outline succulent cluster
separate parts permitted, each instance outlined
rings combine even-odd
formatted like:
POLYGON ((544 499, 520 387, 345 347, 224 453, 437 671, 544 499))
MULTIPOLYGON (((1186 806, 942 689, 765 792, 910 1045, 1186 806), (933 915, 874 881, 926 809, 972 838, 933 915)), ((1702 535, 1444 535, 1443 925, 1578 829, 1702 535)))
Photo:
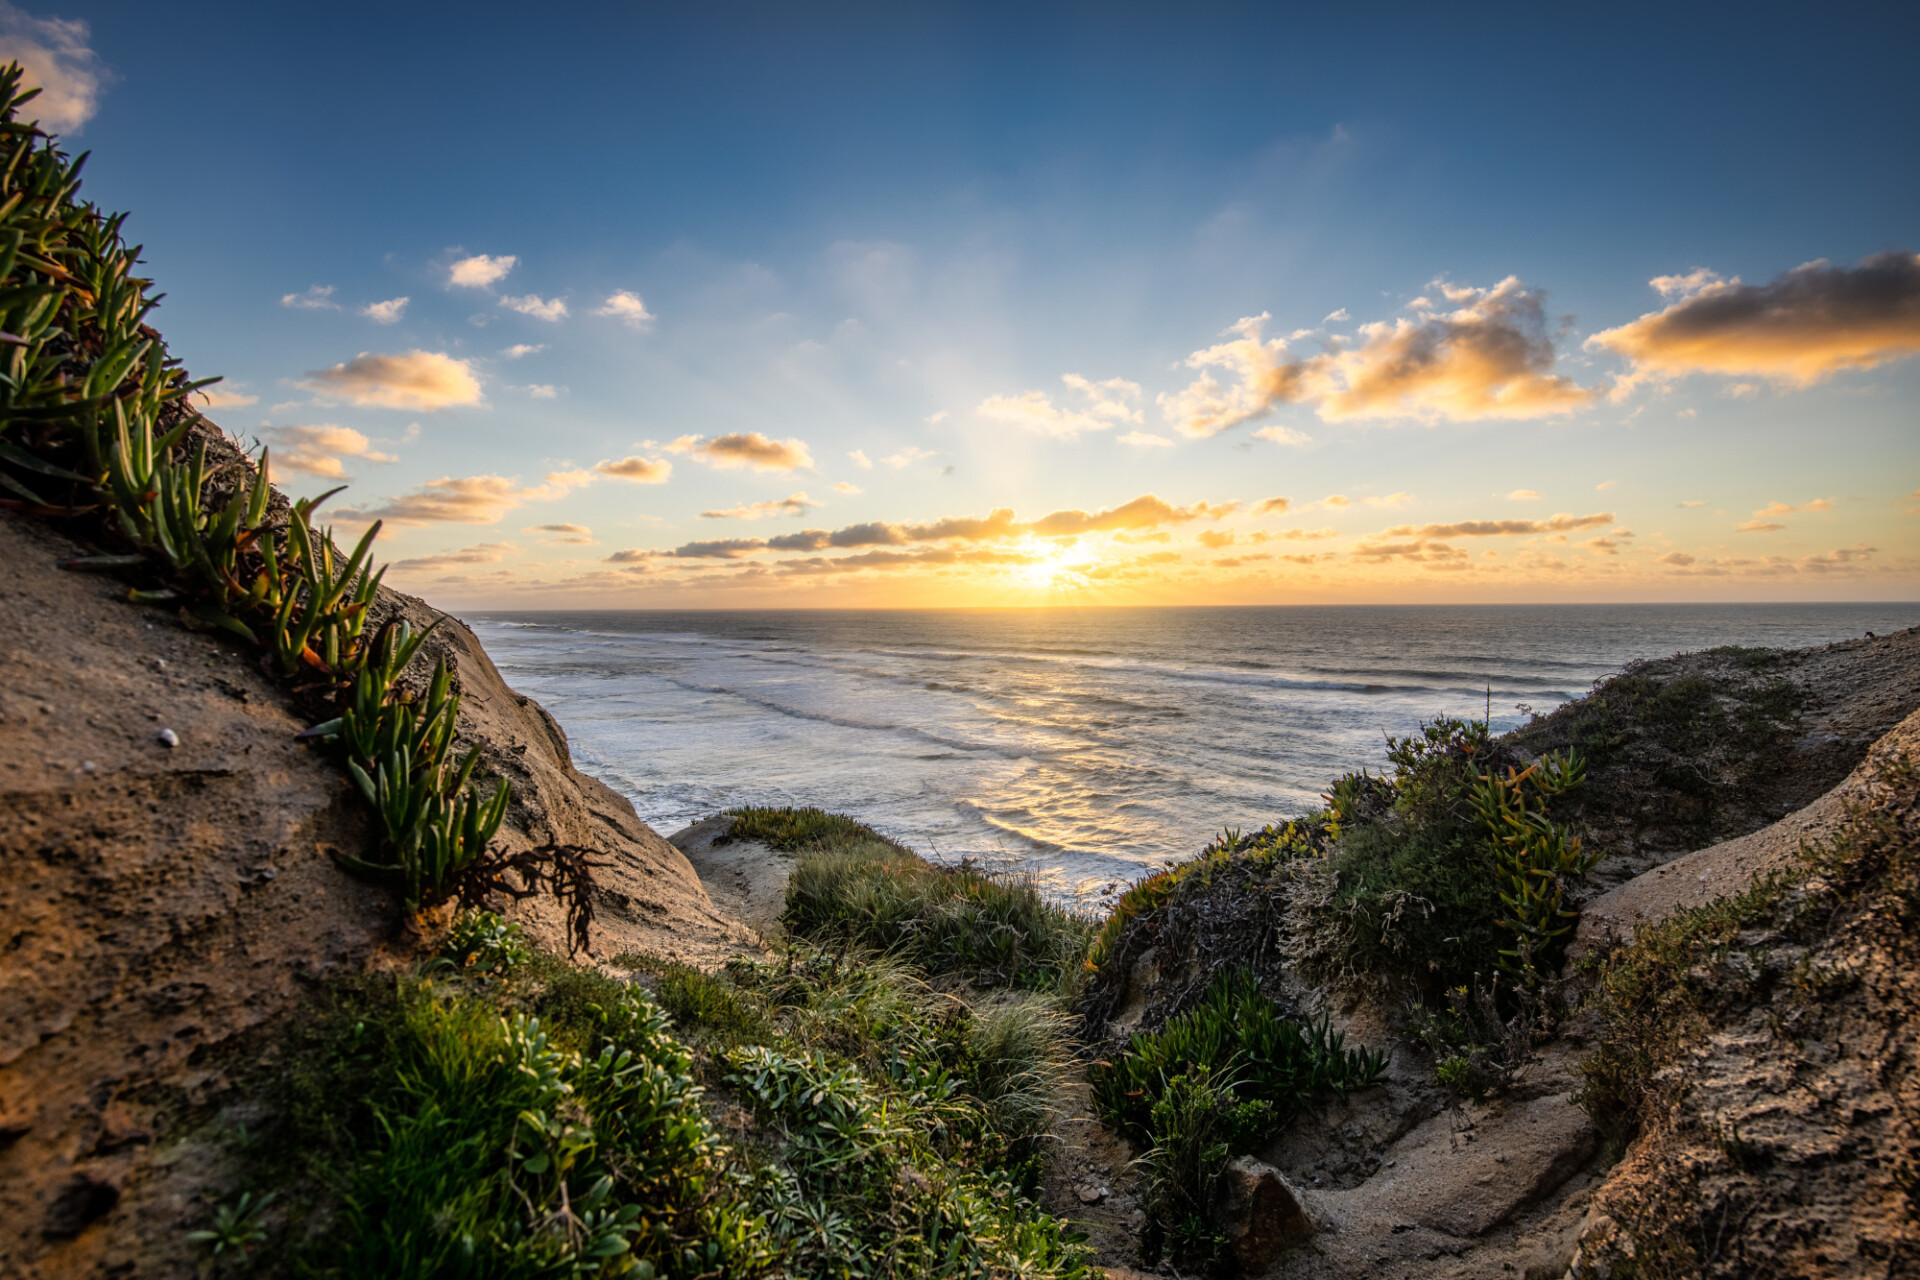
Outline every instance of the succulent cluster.
MULTIPOLYGON (((77 197, 85 155, 71 159, 20 112, 39 90, 23 90, 21 68, 0 66, 0 491, 0 503, 46 516, 93 521, 92 531, 119 550, 68 560, 68 568, 126 573, 134 602, 175 604, 197 624, 215 627, 261 651, 262 666, 289 683, 306 704, 338 713, 302 736, 332 744, 379 819, 379 848, 367 858, 342 857, 344 867, 397 886, 409 910, 499 884, 507 864, 531 887, 544 869, 523 857, 488 867, 486 853, 510 803, 504 779, 486 794, 473 781, 478 749, 453 757, 458 699, 443 661, 420 699, 402 678, 428 633, 394 621, 369 638, 369 619, 384 572, 372 562, 378 521, 343 555, 313 513, 340 489, 288 505, 272 488, 269 451, 209 461, 217 433, 190 405, 190 394, 216 380, 190 381, 146 319, 160 298, 137 272, 141 249, 123 240, 124 215, 107 215, 77 197)), ((569 903, 577 941, 584 941, 586 863, 575 850, 546 850, 546 878, 569 903)))

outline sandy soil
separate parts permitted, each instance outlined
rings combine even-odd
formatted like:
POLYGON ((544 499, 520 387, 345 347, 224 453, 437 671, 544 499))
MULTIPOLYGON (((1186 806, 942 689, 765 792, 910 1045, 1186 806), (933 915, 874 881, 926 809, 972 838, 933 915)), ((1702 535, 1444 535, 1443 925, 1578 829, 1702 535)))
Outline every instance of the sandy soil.
POLYGON ((668 837, 670 844, 685 856, 718 911, 742 923, 765 939, 777 934, 794 855, 774 850, 759 841, 737 840, 731 836, 732 818, 722 813, 697 822, 668 837))

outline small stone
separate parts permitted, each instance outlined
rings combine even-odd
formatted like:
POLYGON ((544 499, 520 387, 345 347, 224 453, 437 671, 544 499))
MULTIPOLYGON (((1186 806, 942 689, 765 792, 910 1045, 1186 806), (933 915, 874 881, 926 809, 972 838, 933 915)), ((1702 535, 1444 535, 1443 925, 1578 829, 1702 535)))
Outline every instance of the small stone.
POLYGON ((1314 1228, 1298 1198, 1279 1171, 1247 1155, 1229 1163, 1216 1190, 1212 1214, 1242 1270, 1251 1274, 1266 1270, 1282 1253, 1307 1241, 1314 1228))
POLYGON ((1075 1194, 1082 1204, 1091 1205, 1100 1202, 1104 1197, 1104 1193, 1101 1188, 1088 1184, 1080 1184, 1075 1187, 1075 1194))
POLYGON ((156 739, 160 744, 169 749, 176 748, 180 741, 178 734, 172 728, 161 728, 156 735, 156 739))

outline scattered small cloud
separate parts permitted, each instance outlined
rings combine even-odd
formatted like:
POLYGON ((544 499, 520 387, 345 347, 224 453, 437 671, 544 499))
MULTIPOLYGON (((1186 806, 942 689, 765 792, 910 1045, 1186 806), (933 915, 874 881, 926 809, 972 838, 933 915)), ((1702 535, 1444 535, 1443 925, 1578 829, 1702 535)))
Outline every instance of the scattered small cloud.
POLYGON ((648 309, 638 294, 622 289, 613 292, 600 307, 593 311, 595 315, 619 320, 637 330, 648 329, 656 318, 648 309))
POLYGON ((1595 491, 1606 491, 1614 489, 1618 482, 1610 479, 1596 484, 1595 491))
POLYGON ((1710 504, 1707 500, 1682 500, 1677 504, 1679 508, 1688 509, 1704 507, 1710 504))
POLYGON ((1694 565, 1696 559, 1692 554, 1675 551, 1664 554, 1658 558, 1658 563, 1679 567, 1684 567, 1694 565))
POLYGON ((593 480, 590 472, 576 470, 548 473, 541 485, 524 487, 507 478, 496 475, 445 477, 419 485, 399 497, 372 508, 344 509, 336 513, 339 518, 362 524, 380 519, 392 524, 415 525, 442 523, 495 524, 510 510, 530 501, 552 501, 593 480))
POLYGON ((406 295, 387 300, 374 302, 362 308, 361 314, 377 324, 393 324, 401 319, 410 300, 406 295))
POLYGON ((1381 536, 1395 538, 1441 539, 1467 537, 1561 534, 1615 523, 1615 513, 1607 512, 1581 516, 1559 514, 1544 520, 1486 520, 1428 524, 1421 526, 1399 526, 1389 529, 1381 536))
POLYGON ((1889 251, 1865 257, 1854 268, 1836 267, 1823 259, 1800 265, 1765 285, 1750 285, 1701 269, 1684 276, 1655 278, 1653 288, 1675 301, 1630 323, 1598 333, 1587 340, 1588 349, 1611 351, 1632 361, 1632 372, 1618 384, 1621 394, 1645 379, 1663 380, 1695 373, 1758 376, 1789 386, 1809 386, 1844 370, 1870 368, 1920 353, 1920 253, 1889 251))
POLYGON ((518 552, 518 548, 509 543, 483 543, 453 551, 397 561, 392 565, 396 571, 413 572, 467 565, 496 563, 518 552))
POLYGON ((346 399, 355 405, 431 412, 481 402, 481 387, 468 361, 417 349, 400 355, 361 353, 352 360, 307 375, 307 380, 296 384, 318 394, 346 399))
POLYGON ((929 425, 937 425, 947 420, 950 415, 948 411, 943 409, 933 412, 925 417, 924 422, 929 425))
POLYGON ((1235 533, 1230 530, 1211 529, 1202 531, 1195 536, 1195 541, 1212 549, 1219 549, 1235 542, 1235 533))
POLYGON ((682 436, 664 446, 670 451, 689 455, 718 469, 750 468, 761 471, 782 472, 813 467, 813 461, 805 443, 795 438, 776 440, 757 432, 727 433, 711 439, 696 435, 682 436))
POLYGON ((1518 501, 1536 501, 1541 500, 1541 495, 1529 489, 1515 489, 1506 495, 1508 499, 1518 501))
POLYGON ((663 554, 670 557, 699 559, 706 558, 733 559, 748 555, 767 546, 767 542, 762 539, 726 539, 690 542, 663 554))
POLYGON ((844 494, 855 495, 865 492, 858 486, 846 481, 835 482, 832 487, 836 491, 844 494))
POLYGON ((1351 501, 1346 495, 1334 494, 1322 499, 1319 505, 1331 508, 1345 508, 1351 506, 1351 501))
POLYGON ((872 462, 862 449, 855 449, 848 452, 847 455, 860 469, 871 470, 873 466, 872 462))
POLYGON ((650 459, 636 455, 614 460, 603 460, 595 464, 593 469, 599 473, 638 483, 653 484, 664 483, 671 477, 672 463, 664 459, 650 459))
POLYGON ((1783 524, 1760 519, 1753 519, 1741 523, 1736 526, 1736 531, 1748 533, 1759 533, 1780 531, 1787 527, 1783 524))
POLYGON ((1135 405, 1142 392, 1137 384, 1117 378, 1094 382, 1078 374, 1066 374, 1061 380, 1069 389, 1078 392, 1084 403, 1067 409, 1056 405, 1044 391, 1030 390, 1014 396, 998 395, 986 398, 976 410, 984 417, 1061 439, 1073 440, 1083 432, 1105 430, 1119 423, 1140 423, 1143 415, 1135 405))
POLYGON ((498 305, 546 322, 557 322, 567 317, 569 313, 568 307, 563 298, 543 299, 536 295, 529 294, 522 296, 502 296, 498 301, 498 305))
POLYGON ((36 120, 45 131, 63 135, 77 133, 96 114, 102 90, 113 77, 90 44, 90 27, 86 20, 36 17, 0 0, 0 62, 17 61, 23 70, 23 87, 40 89, 40 95, 24 107, 23 119, 36 120))
POLYGON ((305 310, 339 310, 340 306, 331 299, 336 290, 334 286, 314 285, 303 293, 289 293, 281 296, 281 305, 287 308, 305 310))
POLYGON ((246 394, 241 389, 245 384, 232 383, 204 388, 193 393, 203 404, 212 409, 238 408, 257 404, 259 396, 246 394))
POLYGON ((903 469, 917 461, 938 456, 937 452, 922 449, 916 446, 908 446, 902 450, 883 459, 885 464, 896 469, 903 469))
POLYGON ((1252 434, 1255 438, 1285 445, 1303 445, 1311 443, 1311 437, 1298 430, 1278 425, 1270 425, 1256 430, 1252 434))
POLYGON ((547 349, 547 344, 526 344, 522 343, 510 346, 502 350, 500 354, 504 358, 511 360, 516 360, 542 352, 547 349))
POLYGON ((820 506, 819 502, 810 499, 805 492, 797 492, 785 498, 739 505, 725 509, 705 510, 700 513, 702 518, 715 519, 755 519, 788 516, 804 516, 808 510, 820 506))
POLYGON ((267 429, 271 468, 327 478, 346 477, 345 460, 350 458, 375 463, 391 463, 398 460, 392 455, 374 450, 370 439, 359 431, 332 424, 300 424, 267 429))
POLYGON ((540 542, 551 545, 599 545, 592 537, 592 528, 572 523, 550 523, 527 526, 522 532, 545 535, 540 542))
POLYGON ((457 260, 449 267, 449 287, 486 288, 504 278, 517 264, 518 258, 513 255, 495 255, 479 254, 457 260))
POLYGON ((1175 442, 1168 438, 1143 431, 1134 430, 1116 438, 1119 443, 1131 446, 1148 448, 1173 447, 1175 442))
POLYGON ((559 388, 552 384, 530 384, 523 388, 531 399, 552 400, 556 399, 559 393, 559 388))
POLYGON ((1253 514, 1258 515, 1285 513, 1289 508, 1290 502, 1288 498, 1281 496, 1275 496, 1262 500, 1253 507, 1253 514))

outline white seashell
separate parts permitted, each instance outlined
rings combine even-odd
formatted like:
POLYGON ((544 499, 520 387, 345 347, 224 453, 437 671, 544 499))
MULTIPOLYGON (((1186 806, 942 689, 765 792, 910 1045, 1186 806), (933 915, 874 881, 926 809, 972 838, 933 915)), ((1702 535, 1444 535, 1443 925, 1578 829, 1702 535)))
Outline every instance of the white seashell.
POLYGON ((175 731, 169 728, 162 728, 156 735, 158 741, 164 746, 170 749, 177 747, 180 741, 179 737, 175 731))

